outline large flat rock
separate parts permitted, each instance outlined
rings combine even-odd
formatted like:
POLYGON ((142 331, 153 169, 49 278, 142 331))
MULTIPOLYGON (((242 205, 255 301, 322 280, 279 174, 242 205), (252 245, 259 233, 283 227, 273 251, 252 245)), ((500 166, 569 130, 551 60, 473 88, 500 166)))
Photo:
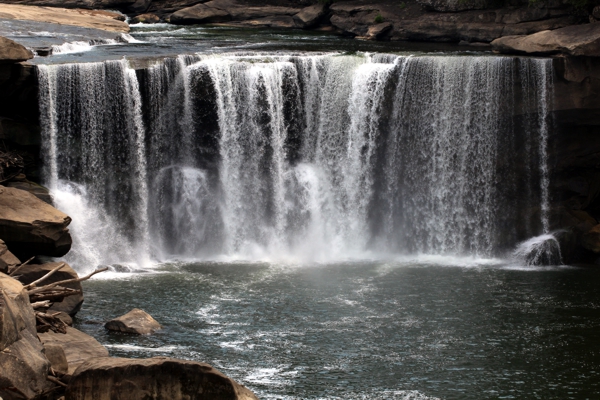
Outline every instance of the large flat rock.
POLYGON ((81 365, 74 373, 69 383, 66 393, 66 400, 152 399, 161 400, 179 399, 198 400, 254 400, 258 399, 251 391, 223 374, 208 364, 165 357, 156 357, 148 359, 131 359, 106 357, 92 359, 81 365))
POLYGON ((58 257, 65 255, 70 249, 72 241, 67 227, 71 221, 70 217, 39 199, 31 193, 22 190, 0 186, 0 236, 6 243, 9 249, 18 257, 22 259, 27 259, 32 256, 43 255, 58 257))
POLYGON ((129 32, 129 25, 122 21, 116 20, 116 13, 109 13, 102 11, 97 11, 81 9, 72 9, 53 7, 45 7, 9 4, 3 4, 0 8, 0 19, 15 20, 24 20, 51 23, 97 29, 108 31, 121 32, 129 32))
POLYGON ((504 53, 544 54, 546 55, 559 53, 574 56, 588 56, 595 57, 600 56, 600 24, 596 23, 588 23, 590 24, 575 25, 553 30, 547 30, 524 36, 507 36, 494 40, 492 43, 494 50, 504 53))

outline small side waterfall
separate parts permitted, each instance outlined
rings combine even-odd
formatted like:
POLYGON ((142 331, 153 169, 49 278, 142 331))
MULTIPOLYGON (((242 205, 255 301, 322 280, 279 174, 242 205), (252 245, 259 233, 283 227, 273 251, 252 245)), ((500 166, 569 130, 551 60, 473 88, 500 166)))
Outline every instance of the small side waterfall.
POLYGON ((47 181, 62 208, 86 226, 73 225, 75 263, 90 268, 96 264, 156 259, 233 257, 247 259, 283 259, 323 261, 401 254, 440 254, 488 257, 505 254, 521 240, 548 231, 548 115, 552 77, 551 60, 484 56, 426 56, 310 54, 290 55, 241 55, 181 56, 135 72, 124 62, 39 66, 40 94, 47 181))

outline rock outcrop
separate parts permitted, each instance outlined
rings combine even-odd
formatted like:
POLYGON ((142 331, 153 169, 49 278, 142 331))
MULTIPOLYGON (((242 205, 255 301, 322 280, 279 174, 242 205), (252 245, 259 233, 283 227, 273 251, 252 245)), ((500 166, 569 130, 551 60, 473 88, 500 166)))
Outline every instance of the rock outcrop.
POLYGON ((44 202, 32 194, 16 188, 0 187, 0 238, 4 239, 7 245, 16 256, 22 259, 27 259, 33 256, 44 255, 59 257, 64 255, 69 251, 72 241, 67 227, 71 221, 70 217, 44 202))
POLYGON ((152 23, 156 23, 160 22, 160 18, 157 15, 148 13, 149 14, 142 14, 135 17, 131 19, 131 23, 133 24, 142 23, 150 24, 152 23))
POLYGON ((4 241, 0 239, 0 273, 7 273, 9 270, 14 268, 21 263, 20 260, 9 251, 4 241))
POLYGON ((80 365, 91 359, 99 357, 108 357, 108 350, 92 337, 72 327, 66 327, 67 333, 65 334, 49 331, 44 333, 40 333, 39 337, 44 346, 59 346, 63 351, 68 364, 68 368, 67 375, 71 375, 80 365))
POLYGON ((312 28, 318 25, 321 20, 323 19, 326 14, 326 7, 323 3, 318 3, 304 8, 299 12, 292 17, 297 27, 303 28, 305 29, 312 28))
MULTIPOLYGON (((41 283, 44 285, 66 280, 79 278, 78 274, 67 264, 60 262, 51 262, 43 264, 29 264, 22 267, 18 272, 18 280, 24 284, 30 284, 48 273, 61 264, 66 264, 60 269, 41 283)), ((71 282, 62 285, 62 286, 80 291, 82 293, 66 297, 62 301, 54 302, 48 310, 52 312, 63 312, 71 316, 73 316, 80 310, 84 300, 82 292, 82 286, 80 282, 71 282)))
POLYGON ((114 331, 144 335, 145 334, 150 334, 161 328, 161 326, 151 315, 140 309, 136 308, 122 316, 109 321, 105 325, 106 329, 114 331))
POLYGON ((117 32, 129 32, 129 24, 119 20, 119 15, 115 13, 110 13, 103 11, 93 11, 81 9, 72 9, 53 7, 43 7, 13 4, 2 4, 0 11, 0 19, 12 19, 43 22, 52 23, 98 29, 117 32))
POLYGON ((0 272, 0 398, 7 400, 34 399, 51 386, 47 379, 50 363, 44 355, 42 345, 37 338, 35 317, 27 294, 20 282, 0 272))
POLYGON ((547 30, 524 36, 507 36, 494 40, 492 43, 494 50, 505 53, 509 53, 542 54, 547 55, 560 53, 572 56, 585 56, 596 57, 600 56, 600 24, 596 23, 589 23, 589 24, 569 26, 559 29, 551 30, 547 30))
POLYGON ((23 46, 11 40, 4 37, 0 37, 0 63, 11 63, 25 61, 30 59, 34 56, 32 52, 27 49, 23 46))
POLYGON ((164 357, 156 357, 148 359, 135 359, 113 358, 93 358, 80 366, 75 372, 70 380, 65 396, 66 400, 89 400, 136 399, 149 398, 158 399, 221 400, 254 400, 258 399, 251 391, 207 364, 164 357))

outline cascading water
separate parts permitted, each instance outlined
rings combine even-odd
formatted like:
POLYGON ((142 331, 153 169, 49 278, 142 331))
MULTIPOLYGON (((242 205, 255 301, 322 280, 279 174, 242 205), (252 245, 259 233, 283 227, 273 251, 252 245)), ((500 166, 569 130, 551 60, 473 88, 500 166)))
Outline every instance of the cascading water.
POLYGON ((246 259, 278 258, 311 261, 325 261, 397 254, 431 254, 492 256, 504 253, 522 239, 548 231, 547 114, 552 71, 551 60, 501 57, 362 55, 239 55, 181 56, 135 72, 124 62, 39 66, 40 95, 47 179, 60 207, 85 226, 73 225, 75 264, 92 267, 96 264, 151 259, 235 257, 246 259), (63 203, 76 198, 79 208, 63 203), (97 252, 91 258, 84 246, 97 252), (84 219, 74 214, 81 208, 84 219))

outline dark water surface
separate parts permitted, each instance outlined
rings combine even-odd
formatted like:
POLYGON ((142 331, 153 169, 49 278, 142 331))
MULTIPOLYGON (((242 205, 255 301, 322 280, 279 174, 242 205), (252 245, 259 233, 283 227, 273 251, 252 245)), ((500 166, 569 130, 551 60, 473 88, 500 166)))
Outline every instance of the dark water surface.
POLYGON ((363 262, 305 266, 294 266, 264 263, 210 263, 166 264, 151 273, 116 274, 84 283, 86 301, 77 318, 77 326, 109 347, 112 356, 141 357, 164 355, 207 362, 251 388, 262 398, 309 399, 504 399, 594 399, 600 397, 600 270, 569 267, 528 269, 503 266, 501 262, 476 263, 463 260, 363 262), (134 307, 145 309, 165 326, 157 335, 139 337, 105 332, 103 322, 134 307))

